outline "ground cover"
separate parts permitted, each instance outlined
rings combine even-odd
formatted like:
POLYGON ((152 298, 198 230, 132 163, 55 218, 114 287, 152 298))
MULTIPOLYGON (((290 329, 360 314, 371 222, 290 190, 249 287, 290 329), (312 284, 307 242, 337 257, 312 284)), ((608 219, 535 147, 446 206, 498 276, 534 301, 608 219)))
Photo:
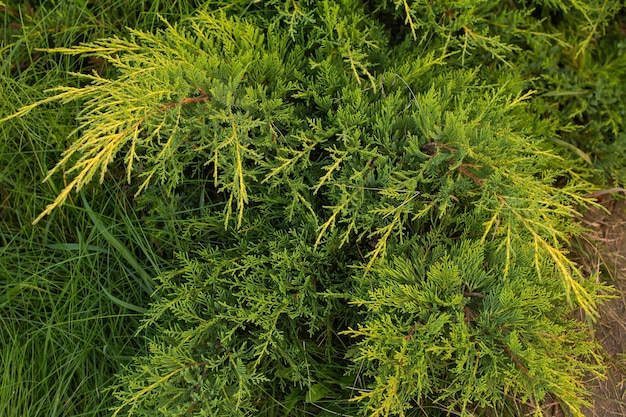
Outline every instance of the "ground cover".
POLYGON ((0 404, 4 415, 176 415, 504 415, 621 412, 622 402, 600 402, 600 397, 621 396, 621 338, 612 342, 623 305, 620 298, 598 305, 610 292, 605 280, 620 290, 620 202, 610 203, 615 218, 604 217, 596 201, 623 192, 626 148, 624 77, 626 64, 622 5, 617 3, 456 1, 376 2, 160 2, 120 1, 91 3, 58 1, 26 5, 4 2, 1 124, 2 267, 0 404), (585 400, 586 380, 599 381, 607 363, 612 379, 596 388, 593 406, 585 400), (606 244, 582 249, 591 259, 570 257, 569 245, 576 240, 606 244), (589 236, 576 219, 587 207, 595 207, 581 223, 597 233, 589 236))

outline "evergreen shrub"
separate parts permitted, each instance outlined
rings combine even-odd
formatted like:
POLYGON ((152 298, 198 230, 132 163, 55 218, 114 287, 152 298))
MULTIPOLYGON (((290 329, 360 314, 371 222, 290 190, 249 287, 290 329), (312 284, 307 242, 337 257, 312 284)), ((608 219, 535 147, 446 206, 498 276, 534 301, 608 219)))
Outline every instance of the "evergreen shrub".
POLYGON ((146 227, 178 236, 177 246, 153 237, 153 243, 176 258, 178 267, 163 273, 142 327, 150 332, 149 350, 123 372, 111 392, 120 400, 114 415, 154 416, 361 415, 521 415, 529 410, 541 416, 546 398, 556 398, 567 412, 577 416, 586 402, 583 375, 603 372, 590 326, 596 315, 596 304, 610 290, 584 274, 567 256, 567 241, 582 231, 572 218, 593 199, 585 198, 600 167, 620 182, 624 159, 602 157, 604 152, 624 153, 624 99, 616 79, 625 70, 624 43, 617 23, 625 11, 617 2, 420 0, 416 1, 238 1, 210 1, 192 17, 150 33, 131 29, 128 38, 109 38, 49 52, 90 56, 105 60, 114 70, 113 75, 77 74, 83 86, 56 88, 56 94, 22 109, 11 118, 50 101, 81 103, 71 144, 47 179, 62 173, 67 185, 36 222, 94 179, 105 181, 105 173, 122 167, 146 227), (587 323, 572 318, 576 307, 585 312, 587 323), (597 66, 605 69, 600 77, 591 76, 597 66))

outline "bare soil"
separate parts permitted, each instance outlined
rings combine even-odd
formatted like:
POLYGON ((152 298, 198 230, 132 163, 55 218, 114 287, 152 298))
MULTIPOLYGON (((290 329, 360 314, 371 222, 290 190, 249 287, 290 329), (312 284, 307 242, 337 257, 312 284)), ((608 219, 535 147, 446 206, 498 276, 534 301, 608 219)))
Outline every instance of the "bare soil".
POLYGON ((581 242, 581 261, 590 273, 601 272, 601 277, 618 289, 617 298, 609 300, 599 307, 600 317, 595 326, 595 336, 603 347, 606 362, 608 366, 608 374, 606 379, 592 378, 587 382, 593 407, 583 411, 586 417, 609 417, 626 416, 626 200, 608 200, 602 204, 607 209, 594 208, 588 211, 581 220, 588 230, 581 242))

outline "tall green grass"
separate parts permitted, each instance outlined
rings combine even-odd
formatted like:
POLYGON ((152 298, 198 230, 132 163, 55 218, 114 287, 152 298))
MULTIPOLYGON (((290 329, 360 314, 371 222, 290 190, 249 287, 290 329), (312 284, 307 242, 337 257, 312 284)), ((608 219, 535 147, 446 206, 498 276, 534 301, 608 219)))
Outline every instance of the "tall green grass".
MULTIPOLYGON (((122 188, 112 177, 99 189, 87 190, 92 207, 76 195, 69 205, 37 226, 30 223, 58 193, 63 180, 41 183, 42 179, 58 159, 74 127, 75 107, 50 106, 38 109, 27 117, 0 125, 0 416, 88 416, 109 415, 113 398, 106 390, 121 367, 145 348, 143 338, 136 334, 141 314, 149 304, 153 287, 150 279, 166 261, 141 228, 129 194, 119 193, 122 188)), ((61 0, 36 2, 9 1, 1 3, 0 60, 0 118, 46 95, 45 90, 60 85, 77 85, 69 72, 106 71, 97 61, 56 56, 38 50, 58 46, 67 46, 109 35, 123 34, 127 27, 152 28, 160 24, 160 15, 172 20, 193 11, 196 2, 101 1, 95 2, 61 0)))

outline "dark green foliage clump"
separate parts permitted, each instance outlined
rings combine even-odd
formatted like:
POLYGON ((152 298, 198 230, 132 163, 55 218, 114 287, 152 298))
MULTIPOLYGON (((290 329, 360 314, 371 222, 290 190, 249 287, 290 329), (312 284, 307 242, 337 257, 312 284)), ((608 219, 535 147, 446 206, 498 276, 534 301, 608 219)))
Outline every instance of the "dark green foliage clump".
POLYGON ((23 108, 16 116, 50 101, 79 102, 76 137, 48 178, 63 170, 66 186, 36 220, 42 219, 97 177, 102 183, 113 168, 122 170, 138 195, 134 202, 162 255, 177 258, 157 279, 159 284, 142 326, 150 335, 148 350, 122 372, 112 390, 119 402, 115 415, 225 416, 264 415, 517 415, 524 406, 541 416, 543 400, 550 394, 575 416, 586 403, 581 377, 602 371, 589 326, 572 318, 572 310, 581 307, 591 322, 606 288, 584 275, 567 256, 566 242, 581 231, 572 220, 579 208, 594 202, 583 196, 594 188, 588 181, 604 167, 616 182, 623 181, 623 158, 604 158, 604 154, 624 152, 623 97, 615 93, 625 58, 616 23, 621 9, 576 2, 408 1, 282 1, 209 2, 193 16, 153 32, 132 30, 127 38, 113 37, 51 52, 96 57, 111 66, 111 75, 77 74, 85 86, 57 88, 57 95, 23 108), (590 75, 597 65, 606 69, 601 75, 590 75))

